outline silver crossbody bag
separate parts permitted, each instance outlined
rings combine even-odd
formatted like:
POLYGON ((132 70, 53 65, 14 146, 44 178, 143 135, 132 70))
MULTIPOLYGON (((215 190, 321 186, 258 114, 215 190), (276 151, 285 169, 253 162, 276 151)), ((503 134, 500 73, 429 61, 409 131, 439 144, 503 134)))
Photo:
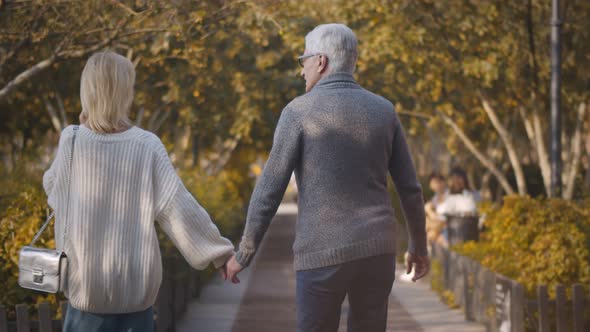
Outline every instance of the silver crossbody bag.
MULTIPOLYGON (((64 251, 60 251, 42 248, 37 248, 33 246, 47 226, 55 214, 54 210, 37 233, 29 245, 22 248, 19 254, 19 270, 18 283, 21 287, 49 293, 56 293, 65 289, 65 284, 67 277, 67 257, 64 251)), ((65 248, 66 233, 69 213, 71 181, 74 148, 77 132, 79 127, 75 126, 70 155, 68 185, 66 216, 64 222, 64 226, 62 247, 65 248)))

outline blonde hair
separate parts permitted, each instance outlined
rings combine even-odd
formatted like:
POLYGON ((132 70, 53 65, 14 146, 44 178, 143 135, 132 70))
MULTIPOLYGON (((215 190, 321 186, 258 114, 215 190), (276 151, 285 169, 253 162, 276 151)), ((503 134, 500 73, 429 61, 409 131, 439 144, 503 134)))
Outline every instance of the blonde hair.
POLYGON ((88 60, 83 70, 81 78, 80 93, 82 112, 87 114, 86 126, 99 133, 110 133, 132 125, 128 115, 134 96, 135 70, 130 60, 116 53, 109 51, 104 51, 92 55, 88 60))

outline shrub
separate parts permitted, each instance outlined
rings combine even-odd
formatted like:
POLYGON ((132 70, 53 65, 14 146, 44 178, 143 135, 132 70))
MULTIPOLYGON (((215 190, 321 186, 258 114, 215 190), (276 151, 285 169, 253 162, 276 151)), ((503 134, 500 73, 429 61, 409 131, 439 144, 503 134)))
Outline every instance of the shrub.
POLYGON ((590 284, 590 210, 587 205, 560 199, 536 199, 526 196, 506 196, 501 207, 486 206, 483 211, 487 216, 485 222, 486 231, 482 233, 480 243, 468 242, 454 247, 459 253, 472 257, 493 270, 521 283, 532 297, 537 285, 547 285, 551 296, 554 296, 555 286, 559 284, 569 286, 575 283, 590 284))
POLYGON ((224 170, 215 175, 206 175, 197 169, 181 171, 181 176, 187 188, 210 215, 224 237, 234 239, 239 236, 245 223, 247 207, 254 184, 254 179, 244 176, 243 172, 236 169, 224 170))
MULTIPOLYGON (((0 283, 2 287, 0 294, 0 303, 9 306, 9 317, 13 317, 12 305, 22 303, 35 303, 44 302, 57 303, 59 298, 55 296, 21 288, 18 284, 18 257, 19 251, 23 246, 28 245, 33 238, 35 233, 39 230, 47 215, 46 207, 46 197, 39 183, 20 186, 21 191, 10 201, 0 217, 0 283)), ((55 248, 53 237, 53 227, 49 226, 45 231, 35 246, 55 248)))

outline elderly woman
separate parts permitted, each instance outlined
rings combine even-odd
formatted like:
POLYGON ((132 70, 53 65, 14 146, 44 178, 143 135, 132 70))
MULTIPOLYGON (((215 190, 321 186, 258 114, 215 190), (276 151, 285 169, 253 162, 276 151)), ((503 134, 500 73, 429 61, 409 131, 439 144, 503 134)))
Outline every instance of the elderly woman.
POLYGON ((157 221, 189 263, 196 269, 204 269, 211 262, 219 269, 233 253, 233 244, 222 237, 207 213, 187 190, 177 175, 159 138, 153 134, 132 125, 127 115, 133 100, 135 73, 132 63, 124 57, 112 52, 101 52, 90 57, 84 68, 81 79, 82 126, 68 126, 62 133, 56 159, 44 176, 43 181, 49 204, 56 212, 55 238, 58 250, 63 250, 68 256, 67 286, 65 292, 69 302, 64 331, 153 331, 153 307, 162 279, 162 262, 154 221, 157 221), (74 150, 70 173, 70 155, 73 144, 74 150), (65 243, 61 235, 66 231, 65 243))

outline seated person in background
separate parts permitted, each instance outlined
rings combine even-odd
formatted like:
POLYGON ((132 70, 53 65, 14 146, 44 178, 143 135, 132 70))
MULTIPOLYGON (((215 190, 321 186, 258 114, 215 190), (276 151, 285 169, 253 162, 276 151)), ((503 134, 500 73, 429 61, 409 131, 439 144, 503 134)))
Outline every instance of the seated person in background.
POLYGON ((440 234, 445 226, 444 219, 436 213, 436 207, 443 203, 449 194, 449 190, 447 188, 445 176, 437 172, 433 172, 429 177, 429 185, 434 194, 433 198, 425 204, 427 238, 429 242, 436 242, 444 246, 444 239, 440 234))
POLYGON ((436 210, 437 214, 442 216, 451 215, 470 216, 477 215, 477 202, 479 202, 480 198, 479 194, 470 188, 466 173, 463 169, 456 167, 451 170, 449 182, 449 193, 444 201, 436 206, 436 210))

